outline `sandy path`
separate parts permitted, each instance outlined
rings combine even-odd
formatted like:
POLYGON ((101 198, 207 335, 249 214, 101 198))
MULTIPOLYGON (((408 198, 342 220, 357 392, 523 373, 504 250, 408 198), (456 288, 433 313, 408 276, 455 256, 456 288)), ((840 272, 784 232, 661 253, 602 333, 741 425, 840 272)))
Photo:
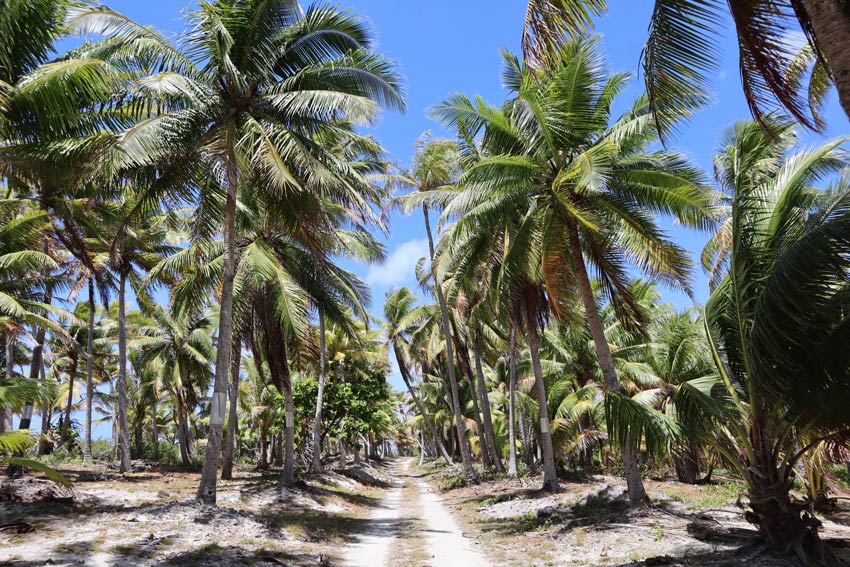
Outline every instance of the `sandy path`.
MULTIPOLYGON (((393 475, 401 481, 384 500, 371 519, 369 531, 360 537, 357 543, 350 546, 344 562, 344 567, 391 567, 391 553, 399 524, 402 520, 400 510, 402 488, 413 482, 420 493, 421 508, 417 512, 418 517, 426 526, 421 536, 427 539, 427 555, 431 558, 428 562, 429 567, 489 567, 489 564, 474 547, 471 541, 464 536, 441 499, 425 481, 412 478, 407 474, 411 460, 405 460, 401 467, 402 473, 393 475)), ((393 473, 399 470, 396 464, 393 473)))
MULTIPOLYGON (((343 564, 346 567, 377 567, 388 565, 389 552, 396 537, 396 530, 400 517, 400 509, 402 485, 398 484, 385 498, 370 519, 368 532, 358 537, 357 543, 350 545, 343 564)), ((393 473, 398 468, 393 465, 393 473)))
POLYGON ((423 508, 422 516, 427 524, 428 550, 432 558, 428 564, 432 567, 490 567, 488 563, 479 552, 475 550, 471 541, 464 536, 446 507, 439 497, 425 481, 418 479, 417 484, 419 489, 423 508))

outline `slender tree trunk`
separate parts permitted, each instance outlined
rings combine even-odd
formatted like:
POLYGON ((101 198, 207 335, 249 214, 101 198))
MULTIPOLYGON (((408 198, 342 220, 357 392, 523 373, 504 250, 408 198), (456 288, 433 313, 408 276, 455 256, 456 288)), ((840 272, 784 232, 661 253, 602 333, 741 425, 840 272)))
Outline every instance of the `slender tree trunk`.
POLYGON ((819 47, 826 59, 837 91, 841 105, 849 119, 850 117, 850 53, 846 48, 850 43, 850 17, 844 0, 803 0, 803 5, 811 21, 813 31, 819 47))
POLYGON ((457 379, 455 374, 452 338, 449 322, 446 301, 437 272, 435 260, 435 252, 427 205, 423 205, 423 212, 430 254, 431 271, 440 307, 442 328, 446 346, 447 364, 451 390, 452 411, 454 416, 455 426, 459 440, 461 459, 465 477, 469 482, 478 483, 477 475, 472 465, 470 454, 465 442, 466 434, 466 427, 460 407, 457 379))
POLYGON ((127 388, 127 344, 125 296, 126 292, 126 275, 122 269, 119 274, 118 325, 119 371, 117 388, 118 392, 118 412, 120 473, 132 473, 129 430, 127 412, 128 397, 127 388))
POLYGON ((516 327, 512 324, 510 335, 509 372, 509 397, 508 401, 509 415, 509 447, 508 474, 511 476, 516 476, 518 471, 517 464, 516 438, 515 425, 515 396, 516 374, 516 327))
POLYGON ((236 270, 235 245, 235 224, 238 183, 237 163, 234 155, 235 137, 235 126, 231 124, 228 131, 227 182, 227 193, 225 213, 224 242, 224 267, 222 277, 220 315, 212 409, 207 446, 197 498, 200 502, 216 505, 216 491, 217 471, 220 458, 222 433, 227 395, 227 381, 232 345, 232 328, 233 286, 236 270))
POLYGON ((281 478, 281 488, 288 488, 294 486, 295 482, 295 467, 294 430, 295 426, 294 421, 294 409, 292 391, 292 382, 291 375, 288 363, 286 349, 281 354, 281 363, 284 370, 283 380, 285 404, 285 418, 284 441, 284 466, 281 478))
POLYGON ((340 439, 339 446, 339 464, 342 469, 345 469, 347 466, 347 456, 346 445, 344 441, 340 439))
POLYGON ((412 386, 409 370, 401 355, 400 349, 397 344, 393 342, 393 349, 399 368, 401 374, 406 387, 429 432, 434 438, 440 452, 447 464, 452 465, 453 462, 437 433, 436 428, 427 415, 416 393, 412 386))
MULTIPOLYGON (((476 430, 478 434, 482 463, 486 470, 493 470, 493 464, 490 449, 486 432, 482 422, 478 393, 478 389, 475 384, 475 379, 472 375, 472 368, 461 368, 461 372, 465 377, 470 389, 470 393, 473 409, 473 415, 476 426, 476 430)), ((461 348, 465 348, 465 345, 458 347, 459 357, 461 352, 461 348)))
POLYGON ((181 456, 182 464, 186 467, 190 466, 191 462, 190 455, 188 434, 185 416, 185 411, 183 399, 180 386, 177 389, 176 409, 177 417, 178 440, 181 456))
POLYGON ((543 490, 554 491, 559 490, 550 425, 544 379, 539 356, 539 342, 537 312, 535 298, 532 297, 534 290, 528 290, 523 300, 526 311, 526 318, 529 348, 532 360, 539 411, 541 448, 543 453, 544 475, 543 490))
POLYGON ((156 386, 154 386, 154 390, 151 402, 151 442, 155 447, 158 455, 159 430, 157 421, 158 417, 158 393, 156 390, 156 386))
POLYGON ((94 277, 93 275, 88 278, 88 304, 89 316, 87 336, 86 363, 86 409, 84 429, 83 462, 88 463, 92 461, 92 422, 94 398, 93 367, 93 349, 95 318, 96 314, 94 277))
POLYGON ((455 317, 450 315, 449 318, 459 370, 469 386, 470 392, 470 396, 473 408, 473 416, 481 450, 482 463, 486 470, 493 470, 493 464, 488 439, 483 426, 481 416, 481 411, 479 403, 478 390, 475 384, 475 378, 473 375, 472 364, 469 358, 469 350, 466 342, 462 340, 455 317))
MULTIPOLYGON (((43 327, 38 327, 35 338, 35 345, 33 349, 30 367, 30 374, 29 379, 34 382, 38 382, 39 374, 43 368, 43 353, 46 334, 46 329, 43 327)), ((42 434, 39 439, 37 453, 39 455, 45 454, 48 441, 46 436, 49 431, 49 406, 46 401, 43 404, 42 419, 42 434), (45 427, 45 418, 47 423, 47 427, 45 427)), ((31 420, 34 401, 28 401, 23 409, 19 426, 19 429, 29 429, 31 426, 31 420)), ((47 305, 52 304, 52 292, 48 290, 45 294, 44 300, 47 305)), ((47 252, 46 242, 43 248, 43 252, 47 252)))
MULTIPOLYGON (((279 432, 275 437, 274 442, 274 449, 273 453, 274 457, 274 464, 277 468, 283 466, 284 461, 284 457, 285 445, 284 436, 285 436, 283 432, 279 432)), ((287 449, 287 456, 289 453, 287 449)))
POLYGON ((522 454, 523 460, 527 467, 531 468, 534 462, 533 457, 533 434, 525 415, 524 408, 520 405, 516 407, 517 411, 517 421, 520 437, 522 440, 522 454))
MULTIPOLYGON (((30 381, 37 382, 42 365, 42 356, 46 333, 46 331, 43 327, 39 327, 36 333, 34 346, 31 359, 29 377, 30 381)), ((22 408, 18 429, 21 430, 27 430, 31 428, 31 422, 34 405, 34 400, 28 400, 22 408)), ((23 468, 17 465, 10 465, 7 472, 8 476, 12 478, 20 477, 23 473, 23 468)), ((46 433, 39 438, 38 445, 38 455, 44 454, 47 442, 46 433)), ((49 431, 49 416, 46 412, 42 412, 42 431, 45 431, 44 423, 46 418, 49 431)), ((46 302, 50 304, 50 293, 47 294, 46 302)))
POLYGON ((313 450, 311 468, 313 472, 322 472, 321 453, 322 416, 324 391, 326 376, 326 358, 327 352, 325 330, 325 322, 323 313, 319 311, 320 366, 319 371, 317 400, 313 428, 313 450))
POLYGON ((493 462, 497 471, 504 474, 505 470, 498 445, 496 442, 487 388, 484 376, 482 365, 480 349, 480 336, 473 338, 472 343, 473 353, 475 362, 479 396, 481 400, 481 405, 485 435, 487 436, 489 446, 492 450, 493 462))
POLYGON ((238 417, 237 413, 238 405, 238 397, 240 377, 239 375, 241 362, 241 339, 234 337, 233 353, 231 358, 230 371, 231 380, 230 385, 230 404, 228 412, 228 423, 223 460, 221 478, 223 480, 232 480, 233 461, 238 417))
POLYGON ((69 370, 69 387, 68 394, 60 436, 61 443, 63 446, 68 443, 73 402, 74 383, 78 368, 78 356, 76 352, 71 353, 71 362, 69 370))
POLYGON ((261 431, 260 438, 260 445, 258 457, 257 468, 260 470, 264 470, 268 468, 268 460, 267 456, 268 450, 268 439, 267 432, 265 429, 261 431))
MULTIPOLYGON (((29 376, 30 381, 37 382, 41 368, 46 331, 43 327, 39 327, 36 333, 35 340, 35 344, 32 353, 29 376)), ((22 410, 19 425, 19 429, 23 430, 30 429, 34 402, 28 400, 22 410)), ((51 300, 49 292, 45 301, 49 304, 51 300)))
MULTIPOLYGON (((576 225, 569 225, 568 234, 576 278, 585 310, 585 317, 592 336, 607 392, 616 394, 620 393, 621 389, 617 375, 612 354, 607 341, 595 298, 585 264, 578 232, 576 225)), ((630 506, 635 507, 647 504, 649 499, 644 487, 638 466, 637 458, 633 450, 631 440, 627 434, 621 447, 624 470, 629 494, 630 506)))
MULTIPOLYGON (((14 376, 14 338, 11 330, 7 330, 5 341, 6 361, 6 365, 5 372, 6 380, 10 382, 14 376)), ((13 415, 11 407, 0 406, 0 432, 4 432, 12 430, 13 426, 13 415)))

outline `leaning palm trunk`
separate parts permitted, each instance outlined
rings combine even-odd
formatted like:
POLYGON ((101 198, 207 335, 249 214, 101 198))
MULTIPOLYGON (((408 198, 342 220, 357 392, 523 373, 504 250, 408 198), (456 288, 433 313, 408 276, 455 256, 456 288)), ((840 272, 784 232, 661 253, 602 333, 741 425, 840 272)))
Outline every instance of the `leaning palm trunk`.
POLYGON ((454 356, 446 300, 437 273, 434 257, 435 253, 427 205, 423 205, 424 220, 428 239, 431 258, 431 271, 440 308, 441 324, 446 347, 447 363, 450 386, 452 408, 458 439, 463 469, 467 480, 471 482, 477 482, 477 475, 473 468, 470 453, 466 443, 466 427, 459 403, 459 393, 454 364, 454 356))
POLYGON ((512 324, 510 335, 509 372, 509 395, 508 399, 509 419, 509 447, 508 474, 511 476, 516 476, 518 471, 517 466, 516 436, 515 427, 515 396, 516 374, 516 328, 512 324))
POLYGON ((221 478, 223 480, 232 480, 233 460, 238 417, 237 413, 239 385, 240 380, 239 375, 241 359, 241 340, 234 338, 234 349, 232 355, 230 372, 231 376, 230 391, 230 403, 228 417, 228 425, 224 451, 221 478))
POLYGON ((461 373, 465 378, 470 390, 470 396, 472 403, 473 417, 478 435, 481 456, 483 465, 486 470, 492 470, 493 466, 490 449, 487 436, 482 422, 479 402, 478 391, 472 372, 471 365, 468 359, 468 351, 465 344, 456 338, 460 335, 455 327, 453 334, 458 344, 456 345, 459 356, 466 355, 464 360, 459 359, 458 364, 461 369, 461 373))
MULTIPOLYGON (((603 376, 605 388, 608 393, 618 394, 621 389, 616 373, 613 357, 606 338, 591 284, 584 261, 577 227, 573 224, 568 229, 568 234, 575 273, 585 312, 585 317, 591 333, 603 376)), ((649 499, 644 487, 630 438, 627 434, 621 445, 622 456, 624 471, 628 489, 630 505, 636 507, 648 503, 649 499)))
POLYGON ((473 354, 475 362, 478 390, 481 401, 481 406, 483 419, 484 431, 488 444, 492 451, 493 464, 498 472, 504 473, 505 469, 503 464, 498 446, 496 442, 492 419, 491 410, 482 365, 480 353, 480 342, 474 338, 472 342, 473 354))
POLYGON ((440 453, 448 465, 452 465, 453 462, 444 445, 434 425, 428 417, 412 385, 408 369, 402 358, 400 350, 397 344, 393 343, 393 349, 399 368, 402 378, 409 393, 430 434, 434 440, 440 453))
POLYGON ((222 432, 227 394, 227 379, 231 353, 232 333, 233 286, 236 270, 235 247, 235 222, 238 181, 236 159, 233 154, 235 127, 232 123, 228 135, 229 150, 227 168, 228 173, 224 236, 224 267, 222 277, 220 316, 213 397, 207 446, 197 498, 201 502, 214 505, 216 501, 216 489, 217 471, 220 458, 222 432))
POLYGON ((529 347, 535 379, 535 384, 539 409, 540 429, 540 442, 543 455, 544 475, 543 490, 558 491, 559 487, 554 457, 554 452, 548 412, 548 407, 542 368, 539 355, 539 341, 537 312, 534 304, 536 300, 532 297, 534 290, 528 291, 523 301, 525 310, 529 347))
POLYGON ((87 336, 86 363, 86 409, 84 429, 83 462, 91 462, 92 458, 92 448, 91 444, 94 390, 93 379, 93 346, 94 334, 95 312, 94 282, 92 274, 88 281, 88 302, 89 316, 87 336))
POLYGON ((321 458, 322 418, 324 391, 326 376, 326 359, 327 353, 324 315, 320 310, 319 316, 320 362, 317 399, 313 428, 313 450, 311 468, 312 472, 322 472, 322 467, 321 458))
POLYGON ((127 342, 125 306, 126 282, 126 275, 122 270, 119 276, 119 303, 118 310, 119 356, 118 395, 118 417, 119 439, 120 472, 125 473, 132 472, 129 430, 127 415, 127 342))

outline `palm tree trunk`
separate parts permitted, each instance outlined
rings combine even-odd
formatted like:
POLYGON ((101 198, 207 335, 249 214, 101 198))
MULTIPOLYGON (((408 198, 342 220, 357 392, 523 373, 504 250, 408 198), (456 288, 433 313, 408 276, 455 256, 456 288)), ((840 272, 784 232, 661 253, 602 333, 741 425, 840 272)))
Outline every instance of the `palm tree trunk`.
POLYGON ((292 386, 292 380, 287 358, 287 354, 285 348, 281 354, 281 365, 284 373, 282 377, 283 381, 285 405, 285 418, 284 441, 284 465, 281 480, 281 488, 288 488, 295 485, 295 458, 294 435, 295 424, 294 421, 294 410, 292 386))
POLYGON ((235 225, 238 179, 236 159, 233 153, 235 144, 235 127, 232 123, 228 132, 227 187, 224 235, 224 265, 222 281, 219 324, 214 387, 207 446, 197 498, 200 502, 214 505, 216 501, 216 491, 217 471, 220 458, 222 432, 227 396, 227 380, 230 363, 232 343, 233 295, 233 286, 236 270, 235 245, 235 225))
POLYGON ((416 393, 412 386, 412 382, 409 374, 409 370, 404 362, 399 348, 397 343, 393 342, 393 350, 405 385, 431 436, 435 439, 438 449, 448 465, 452 465, 453 462, 442 442, 438 434, 434 425, 428 417, 416 393))
POLYGON ((257 469, 264 470, 268 468, 268 438, 267 431, 265 428, 260 431, 260 441, 259 452, 257 460, 257 469))
POLYGON ((523 302, 525 309, 529 348, 531 356, 539 409, 540 430, 541 432, 540 439, 543 455, 544 475, 543 490, 554 491, 559 490, 550 425, 546 392, 542 369, 539 356, 539 341, 535 291, 530 288, 526 293, 523 302))
MULTIPOLYGON (((283 466, 284 460, 285 443, 284 438, 284 432, 279 432, 275 437, 273 441, 274 445, 273 446, 274 466, 279 467, 283 466)), ((286 449, 287 454, 290 453, 286 449)))
POLYGON ((515 400, 516 370, 516 328, 512 324, 510 335, 509 372, 509 397, 508 401, 509 415, 509 447, 508 474, 511 476, 516 476, 518 471, 517 466, 516 436, 515 427, 515 400))
MULTIPOLYGON (((586 268, 577 227, 573 224, 568 226, 568 234, 576 278, 585 310, 585 317, 592 336, 603 376, 605 388, 610 393, 619 393, 621 389, 616 373, 613 357, 604 333, 604 329, 589 277, 586 268)), ((634 507, 642 506, 649 502, 638 467, 637 459, 633 451, 631 440, 627 434, 621 447, 624 470, 628 488, 630 505, 634 507)))
POLYGON ((151 441, 158 453, 159 432, 157 420, 158 416, 158 398, 157 400, 158 393, 156 390, 156 386, 154 386, 154 390, 151 401, 151 441))
POLYGON ((326 376, 326 361, 327 351, 325 331, 325 322, 323 313, 319 311, 320 366, 319 371, 317 400, 313 427, 313 450, 311 468, 313 472, 322 472, 321 455, 321 444, 322 422, 323 401, 326 376))
POLYGON ((482 366, 480 351, 480 337, 474 337, 472 341, 473 354, 475 362, 479 396, 480 396, 483 419, 484 431, 488 441, 488 444, 492 451, 493 463, 498 472, 504 473, 505 469, 503 464, 498 446, 496 442, 492 419, 490 404, 482 366))
POLYGON ((529 468, 533 466, 533 456, 532 447, 533 445, 532 432, 527 420, 522 406, 520 405, 516 407, 517 413, 517 421, 520 438, 522 441, 522 454, 523 460, 527 467, 529 468))
POLYGON ((451 391, 452 410, 459 442, 462 465, 467 481, 478 483, 477 475, 473 467, 469 451, 465 442, 466 436, 466 428, 460 406, 457 379, 455 374, 452 338, 449 322, 446 301, 437 273, 435 262, 435 252, 427 205, 423 205, 424 219, 429 246, 432 275, 440 307, 442 328, 446 347, 447 362, 451 391))
POLYGON ((178 442, 181 455, 181 461, 184 466, 188 467, 191 463, 190 458, 188 434, 184 413, 185 413, 184 405, 180 387, 178 387, 176 394, 176 403, 177 425, 178 442))
POLYGON ((89 314, 86 355, 86 409, 84 429, 83 462, 87 463, 92 461, 92 448, 91 444, 94 389, 93 378, 93 346, 94 336, 95 314, 96 307, 95 302, 94 276, 90 275, 88 282, 88 306, 89 314))
POLYGON ((132 473, 129 430, 127 412, 127 343, 125 302, 126 288, 126 275, 122 269, 119 275, 118 322, 119 373, 118 378, 118 412, 120 473, 132 473))
MULTIPOLYGON (((12 381, 14 374, 14 338, 11 330, 7 330, 5 341, 6 361, 5 375, 7 381, 12 381)), ((13 427, 13 416, 11 407, 0 406, 0 432, 10 431, 13 427)))
MULTIPOLYGON (((45 399, 42 401, 41 416, 41 434, 39 440, 37 452, 38 455, 44 455, 51 452, 51 443, 48 438, 52 415, 52 408, 51 401, 45 399)), ((36 372, 34 376, 31 370, 31 379, 36 380, 40 378, 42 383, 46 383, 44 359, 44 345, 46 334, 46 329, 39 329, 36 348, 38 351, 38 357, 36 357, 34 349, 32 364, 36 366, 36 372)))
POLYGON ((461 339, 453 317, 450 320, 452 325, 456 351, 458 354, 458 365, 470 389, 470 393, 473 409, 473 417, 478 435, 483 466, 487 470, 493 470, 493 464, 487 436, 482 423, 478 392, 469 359, 467 346, 461 339))
MULTIPOLYGON (((761 417, 754 417, 750 427, 750 442, 754 459, 746 469, 748 491, 747 493, 752 511, 745 514, 747 520, 757 525, 761 535, 769 546, 777 550, 796 553, 803 564, 811 564, 806 557, 806 549, 812 549, 823 553, 823 547, 819 540, 817 532, 820 521, 808 514, 804 514, 808 504, 804 501, 795 502, 790 499, 790 491, 792 486, 789 463, 780 463, 777 457, 779 452, 774 449, 775 443, 770 434, 770 429, 761 417)), ((756 416, 764 413, 754 412, 756 416)))
POLYGON ((228 412, 228 425, 224 451, 221 478, 223 480, 232 480, 233 460, 238 417, 237 412, 238 397, 240 377, 239 375, 241 362, 241 340, 234 336, 234 344, 230 367, 230 374, 231 378, 230 387, 230 404, 228 412))
POLYGON ((68 434, 70 430, 70 425, 73 402, 74 383, 78 367, 78 356, 76 352, 71 353, 71 364, 69 370, 69 387, 68 394, 60 436, 60 441, 63 446, 67 444, 68 440, 68 434))
POLYGON ((850 18, 844 0, 803 0, 803 4, 811 22, 813 32, 819 47, 826 59, 837 91, 841 105, 849 119, 850 117, 850 54, 846 47, 850 42, 850 18))
MULTIPOLYGON (((36 333, 35 340, 35 344, 32 353, 29 376, 30 381, 37 382, 42 363, 44 345, 46 333, 46 329, 39 327, 36 333)), ((18 428, 22 430, 30 429, 33 409, 33 401, 28 401, 21 411, 21 417, 18 428)), ((48 293, 45 303, 50 303, 50 296, 48 293)))

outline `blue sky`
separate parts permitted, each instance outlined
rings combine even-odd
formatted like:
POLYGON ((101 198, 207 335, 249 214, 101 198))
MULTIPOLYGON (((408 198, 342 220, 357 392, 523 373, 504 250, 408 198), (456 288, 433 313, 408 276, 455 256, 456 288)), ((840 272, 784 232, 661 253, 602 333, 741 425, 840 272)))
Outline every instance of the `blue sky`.
MULTIPOLYGON (((499 80, 501 66, 500 49, 518 51, 525 6, 523 0, 429 0, 425 2, 402 0, 345 0, 340 4, 360 14, 370 22, 378 39, 378 51, 396 61, 404 72, 409 107, 405 115, 387 113, 372 132, 389 152, 391 159, 401 164, 409 163, 415 139, 426 130, 431 130, 436 137, 448 134, 426 116, 429 108, 451 93, 481 94, 488 101, 498 104, 505 95, 499 80)), ((722 50, 715 79, 713 103, 696 115, 690 124, 670 144, 685 151, 696 163, 710 172, 712 153, 723 130, 736 120, 749 116, 739 80, 734 39, 728 27, 720 41, 722 50)), ((600 20, 598 27, 611 70, 634 72, 636 78, 621 98, 619 110, 624 110, 642 90, 638 64, 652 5, 651 0, 633 0, 629 2, 613 2, 613 11, 600 20)), ((414 267, 418 259, 428 253, 421 215, 406 217, 393 213, 390 237, 386 241, 389 257, 383 267, 351 265, 372 287, 373 313, 380 313, 386 289, 405 285, 415 289, 414 267)), ((175 33, 182 29, 181 9, 189 3, 166 0, 112 0, 108 5, 142 23, 175 33)), ((696 257, 706 237, 664 221, 669 232, 696 257)), ((847 132, 847 120, 832 96, 826 115, 830 126, 829 137, 847 132)), ((707 297, 707 279, 698 272, 695 279, 696 299, 702 303, 707 297)), ((683 309, 691 302, 679 292, 662 290, 665 298, 683 309)), ((802 138, 805 143, 814 143, 820 137, 805 133, 802 138)), ((391 382, 402 387, 396 371, 391 382)))

